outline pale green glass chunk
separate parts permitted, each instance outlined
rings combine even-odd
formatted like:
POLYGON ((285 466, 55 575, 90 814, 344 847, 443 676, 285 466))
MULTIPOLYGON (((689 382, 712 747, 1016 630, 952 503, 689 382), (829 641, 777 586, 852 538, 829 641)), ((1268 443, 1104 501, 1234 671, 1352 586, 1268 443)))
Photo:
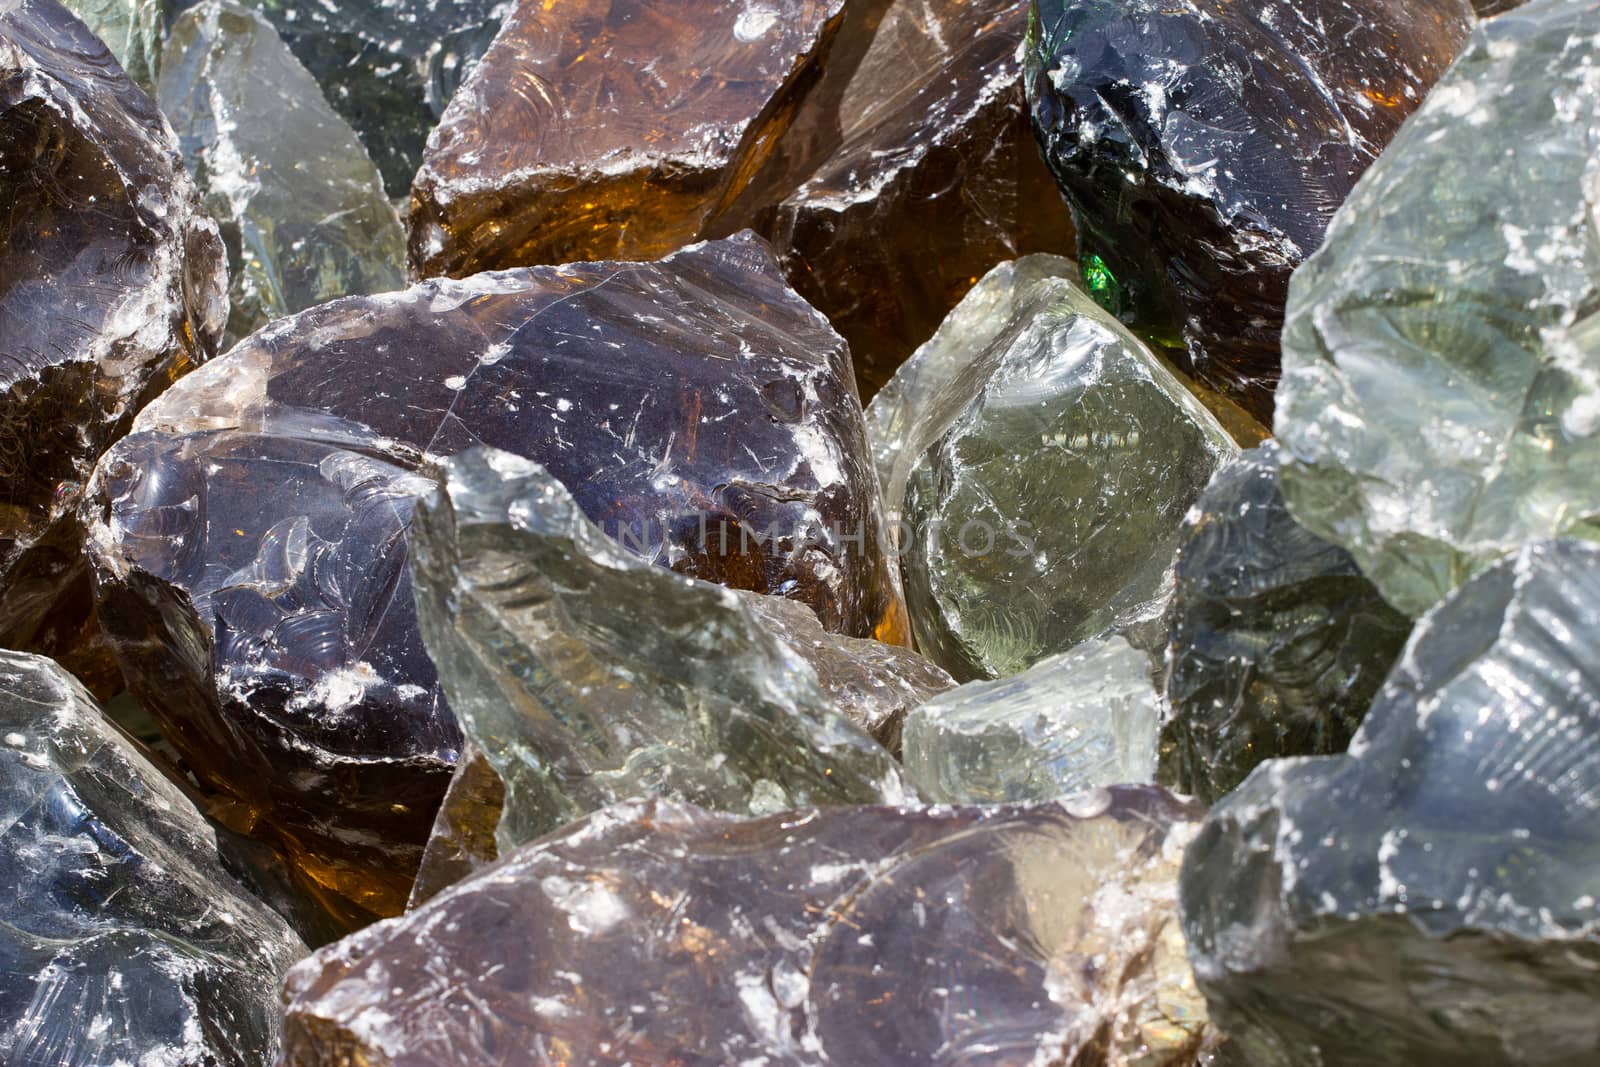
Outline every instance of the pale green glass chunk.
POLYGON ((106 45, 131 79, 147 93, 154 95, 161 56, 163 23, 168 4, 163 0, 63 0, 63 6, 79 17, 106 45))
POLYGON ((341 296, 393 291, 405 286, 404 238, 397 213, 385 195, 378 170, 348 124, 328 105, 315 79, 299 63, 269 23, 250 10, 219 0, 206 0, 178 18, 165 47, 159 89, 159 104, 179 135, 183 153, 228 244, 232 281, 229 335, 235 341, 277 318, 341 296))
POLYGON ((456 715, 506 784, 504 810, 497 836, 503 852, 612 802, 637 796, 667 796, 726 811, 757 814, 814 805, 914 801, 891 755, 830 702, 810 665, 728 589, 677 575, 633 556, 588 521, 568 492, 538 464, 496 450, 475 449, 450 460, 441 495, 419 505, 413 529, 413 572, 423 635, 456 715))
POLYGON ((1593 0, 1541 0, 1481 24, 1459 59, 1369 172, 1336 217, 1324 248, 1295 272, 1291 289, 1276 429, 1285 451, 1283 490, 1295 515, 1311 530, 1346 547, 1393 605, 1417 616, 1466 578, 1529 539, 1565 534, 1596 537, 1600 498, 1600 67, 1595 60, 1600 8, 1593 0))
POLYGON ((1048 800, 1098 787, 1151 781, 1155 776, 1160 707, 1148 656, 1118 637, 1087 642, 1069 652, 1046 659, 1019 675, 995 681, 967 683, 911 711, 904 728, 904 758, 908 777, 925 797, 937 803, 978 804, 1048 800))
POLYGON ((898 459, 889 492, 904 484, 902 567, 913 624, 921 650, 959 679, 1003 677, 1103 633, 1122 632, 1143 647, 1161 643, 1152 633, 1169 594, 1180 523, 1219 465, 1239 450, 1227 433, 1166 366, 1070 279, 1047 276, 1027 286, 971 335, 972 357, 924 408, 923 424, 898 459))
POLYGON ((897 466, 909 463, 946 428, 932 407, 935 397, 983 352, 999 328, 1017 312, 1035 282, 1048 278, 1072 278, 1078 275, 1077 265, 1067 258, 1047 254, 1037 254, 998 264, 977 282, 926 343, 919 347, 874 396, 866 410, 869 438, 890 514, 899 514, 907 469, 899 469, 900 485, 896 485, 897 466))

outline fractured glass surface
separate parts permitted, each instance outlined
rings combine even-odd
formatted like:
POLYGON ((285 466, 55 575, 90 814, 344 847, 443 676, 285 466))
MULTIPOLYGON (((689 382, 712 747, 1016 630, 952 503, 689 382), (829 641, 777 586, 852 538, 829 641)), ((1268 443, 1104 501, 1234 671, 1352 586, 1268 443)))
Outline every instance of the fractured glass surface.
POLYGON ((339 300, 269 325, 141 414, 137 432, 106 457, 95 482, 91 543, 101 616, 133 688, 198 774, 240 802, 239 824, 281 837, 312 880, 373 914, 402 908, 461 740, 416 627, 408 560, 411 511, 441 459, 484 443, 535 459, 571 488, 582 509, 625 549, 685 574, 804 601, 830 631, 905 641, 904 606, 879 540, 878 493, 842 340, 785 285, 772 255, 756 237, 701 244, 654 264, 578 264, 427 283, 402 293, 339 300))
POLYGON ((151 100, 127 79, 101 42, 54 0, 0 5, 0 446, 0 646, 51 653, 110 695, 119 688, 114 671, 96 657, 78 514, 84 484, 101 452, 127 431, 136 411, 177 378, 214 354, 226 313, 226 267, 215 226, 204 215, 166 126, 151 100))
POLYGON ((1592 55, 1600 5, 1591 0, 1542 0, 1483 23, 1460 59, 1360 185, 1331 228, 1326 246, 1295 274, 1284 341, 1285 371, 1277 429, 1284 449, 1283 491, 1298 520, 1348 549, 1392 604, 1415 617, 1472 574, 1533 537, 1600 537, 1600 173, 1600 85, 1592 55))
POLYGON ((268 321, 340 296, 396 290, 405 286, 404 239, 397 213, 384 195, 380 176, 354 132, 323 98, 320 87, 279 38, 271 24, 248 9, 218 0, 207 0, 178 17, 166 42, 158 100, 179 137, 185 157, 227 242, 231 272, 230 342, 243 338, 268 321))
POLYGON ((1219 1022, 1251 1064, 1267 1067, 1451 1064, 1580 1064, 1592 1062, 1600 1031, 1591 1007, 1600 990, 1600 908, 1595 898, 1600 753, 1600 548, 1578 541, 1537 542, 1465 584, 1423 618, 1345 756, 1268 760, 1214 810, 1184 861, 1182 909, 1196 971, 1219 1022))
POLYGON ((1281 331, 1291 271, 1318 247, 1335 210, 1458 52, 1475 20, 1469 0, 1267 0, 1035 0, 1027 57, 1033 119, 1048 162, 1075 209, 1081 259, 1103 303, 1155 342, 1186 349, 1196 375, 1269 421, 1279 372, 1281 331))
POLYGON ((215 832, 187 794, 165 776, 136 744, 108 721, 87 691, 56 664, 37 656, 0 651, 0 875, 5 905, 0 931, 0 1059, 15 1065, 214 1064, 220 1067, 266 1067, 277 1041, 277 981, 307 949, 279 916, 254 898, 226 872, 215 832))
POLYGON ((476 449, 448 461, 441 495, 422 504, 416 529, 414 577, 422 629, 454 709, 505 785, 505 808, 497 834, 503 852, 617 800, 652 795, 676 797, 719 810, 761 813, 819 804, 894 802, 913 798, 889 753, 835 708, 799 652, 768 633, 769 625, 732 591, 676 575, 631 555, 586 519, 571 495, 543 467, 508 453, 476 449))
POLYGON ((1184 524, 1176 571, 1176 587, 1166 620, 1169 635, 1166 692, 1169 710, 1162 737, 1163 782, 1211 803, 1236 787, 1257 764, 1274 757, 1342 754, 1410 633, 1410 620, 1386 604, 1346 551, 1306 530, 1291 516, 1279 490, 1279 449, 1269 442, 1221 468, 1184 524))
POLYGON ((1159 619, 1169 593, 1179 525, 1217 466, 1238 450, 1225 431, 1167 367, 1071 280, 1053 276, 1040 279, 1000 308, 977 340, 983 345, 928 404, 895 461, 887 492, 891 517, 898 501, 906 592, 920 649, 959 679, 1005 677, 1092 637, 1115 631, 1133 637, 1159 619))
POLYGON ((301 964, 286 981, 285 1067, 364 1061, 404 1067, 483 1064, 511 1049, 535 1062, 813 1065, 822 1062, 901 1065, 1098 1063, 1171 1067, 1193 1064, 1209 1033, 1173 913, 1177 862, 1200 811, 1155 789, 1117 788, 1033 808, 843 808, 740 819, 660 800, 612 807, 509 856, 407 916, 371 928, 301 964))
POLYGON ((1152 680, 1150 658, 1118 637, 1093 641, 1044 660, 1020 674, 995 681, 971 682, 925 703, 908 715, 904 731, 904 759, 909 780, 925 798, 935 803, 986 804, 1052 799, 1102 786, 1154 781, 1161 700, 1152 680))

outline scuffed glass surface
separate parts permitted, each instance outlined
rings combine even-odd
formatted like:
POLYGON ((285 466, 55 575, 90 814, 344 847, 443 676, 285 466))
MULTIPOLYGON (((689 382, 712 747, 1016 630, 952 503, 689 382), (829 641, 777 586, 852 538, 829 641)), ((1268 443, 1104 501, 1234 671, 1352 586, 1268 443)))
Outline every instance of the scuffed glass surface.
POLYGON ((64 0, 63 5, 80 19, 108 48, 131 80, 153 97, 160 64, 162 35, 168 6, 167 0, 64 0))
POLYGON ((1285 452, 1284 491, 1292 510, 1310 529, 1345 546, 1395 607, 1417 616, 1469 576, 1531 537, 1600 534, 1600 329, 1600 74, 1593 59, 1600 5, 1591 0, 1542 0, 1483 23, 1462 57, 1356 191, 1331 228, 1327 245, 1295 275, 1284 342, 1286 372, 1277 427, 1285 452))
POLYGON ((368 1061, 400 1067, 482 1065, 509 1049, 533 1059, 603 1065, 680 1062, 797 1067, 825 1062, 912 1066, 1091 1062, 1173 1067, 1193 1063, 1209 1032, 1174 916, 1177 864, 1200 811, 1155 789, 1118 788, 1034 808, 846 808, 740 819, 660 800, 612 807, 518 852, 403 918, 375 926, 304 962, 286 981, 285 1067, 368 1061))
POLYGON ((827 631, 905 642, 904 607, 879 532, 878 491, 842 339, 786 285, 770 249, 745 235, 689 248, 654 264, 574 264, 423 284, 401 293, 338 300, 271 324, 140 414, 139 430, 105 459, 94 482, 91 536, 100 612, 132 687, 202 778, 240 802, 239 822, 282 837, 312 880, 371 914, 394 914, 402 908, 461 740, 417 631, 408 564, 411 507, 442 459, 478 445, 498 446, 542 462, 620 545, 653 563, 711 581, 796 598, 815 610, 827 631))

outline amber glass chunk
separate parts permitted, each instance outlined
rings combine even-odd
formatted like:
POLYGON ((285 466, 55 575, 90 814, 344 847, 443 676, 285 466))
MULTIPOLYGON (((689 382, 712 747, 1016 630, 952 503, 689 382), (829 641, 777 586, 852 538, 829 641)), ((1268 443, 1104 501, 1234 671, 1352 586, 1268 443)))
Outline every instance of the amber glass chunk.
POLYGON ((783 0, 760 6, 701 0, 666 3, 616 3, 608 0, 522 4, 447 109, 412 189, 410 259, 421 276, 463 276, 489 269, 573 260, 658 257, 699 238, 716 208, 734 200, 771 153, 793 118, 800 94, 818 78, 824 49, 838 28, 844 0, 783 0))
POLYGON ((774 241, 792 284, 829 318, 850 343, 862 394, 869 397, 990 267, 1024 252, 1070 250, 1073 230, 1068 210, 1040 158, 1027 122, 1019 59, 1027 11, 1009 0, 862 0, 749 5, 650 2, 522 4, 446 115, 412 191, 410 261, 418 274, 464 276, 481 270, 613 256, 657 257, 692 241, 751 226, 774 241))
POLYGON ((92 545, 101 613, 134 691, 200 775, 238 801, 238 824, 282 839, 316 883, 376 914, 402 908, 461 741, 418 632, 408 566, 412 509, 439 460, 484 443, 539 462, 569 489, 589 518, 630 551, 684 574, 803 601, 831 632, 904 638, 906 616, 884 551, 877 488, 842 339, 786 285, 769 248, 747 236, 698 246, 653 264, 580 264, 429 283, 399 294, 342 299, 272 324, 154 404, 100 467, 93 489, 92 545))
POLYGON ((1107 307, 1154 341, 1186 349, 1195 374, 1270 422, 1290 272, 1320 247, 1333 213, 1462 47, 1476 19, 1469 0, 1280 0, 1268 3, 1221 0, 1036 0, 1028 50, 1029 98, 1045 157, 1074 207, 1085 279, 1107 307))
POLYGON ((976 281, 996 264, 1030 252, 1070 252, 1074 241, 1071 216, 1032 140, 1022 85, 1019 47, 1028 19, 1025 5, 1005 0, 900 0, 891 5, 836 109, 841 145, 779 207, 768 225, 796 289, 826 314, 850 345, 863 395, 870 398, 917 346, 925 342, 976 281))
POLYGON ((80 655, 89 636, 89 593, 77 515, 82 486, 100 453, 127 430, 136 411, 175 379, 213 354, 226 314, 226 267, 216 227, 204 217, 169 130, 151 100, 131 83, 101 42, 55 0, 0 5, 0 486, 0 646, 48 652, 114 693, 114 678, 80 655))

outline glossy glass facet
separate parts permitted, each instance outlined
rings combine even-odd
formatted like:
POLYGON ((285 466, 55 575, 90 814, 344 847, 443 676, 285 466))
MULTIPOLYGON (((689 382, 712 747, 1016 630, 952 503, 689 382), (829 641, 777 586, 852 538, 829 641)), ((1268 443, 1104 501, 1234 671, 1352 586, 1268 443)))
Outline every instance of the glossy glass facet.
POLYGON ((263 17, 225 0, 206 0, 178 17, 166 41, 158 99, 179 137, 185 158, 228 245, 231 277, 230 344, 268 321, 341 296, 404 288, 404 239, 397 213, 384 195, 380 177, 353 130, 323 98, 322 90, 263 17))
POLYGON ((119 688, 114 666, 94 652, 89 590, 77 513, 84 484, 98 456, 128 429, 135 413, 171 382, 214 354, 226 313, 226 268, 215 226, 205 216, 166 125, 150 99, 126 77, 104 45, 55 0, 0 4, 0 268, 0 529, 0 647, 32 649, 54 655, 109 696, 119 688))
POLYGON ((1345 756, 1267 761, 1213 811, 1183 864, 1182 909, 1196 971, 1220 1024, 1250 1063, 1267 1067, 1534 1063, 1575 1066, 1592 1060, 1600 1029, 1588 1007, 1600 991, 1600 907, 1593 892, 1600 837, 1594 812, 1600 790, 1600 662, 1593 653, 1600 633, 1600 548, 1576 541, 1537 542, 1467 583, 1423 618, 1345 756))
POLYGON ((167 778, 140 747, 108 721, 87 691, 60 667, 41 657, 0 651, 0 878, 4 920, 0 927, 0 1060, 15 1065, 214 1064, 220 1067, 267 1067, 278 1033, 277 987, 282 972, 308 950, 280 917, 243 888, 227 871, 216 833, 187 793, 167 778))
POLYGON ((403 905, 461 739, 417 630, 408 565, 411 510, 443 458, 483 443, 537 460, 572 490, 584 512, 623 547, 664 568, 807 603, 828 630, 904 641, 904 609, 880 541, 877 489, 842 340, 786 286, 768 249, 749 236, 694 247, 655 264, 579 264, 426 284, 399 294, 336 301, 269 325, 140 415, 139 430, 102 463, 93 492, 91 541, 101 614, 134 690, 199 774, 239 802, 238 823, 283 836, 313 880, 370 912, 395 913, 403 905))
POLYGON ((1167 614, 1167 713, 1162 742, 1163 783, 1212 803, 1238 785, 1255 765, 1275 757, 1343 754, 1411 630, 1410 620, 1389 606, 1344 550, 1308 531, 1291 516, 1279 490, 1279 449, 1270 442, 1221 467, 1183 526, 1173 599, 1167 614))
POLYGON ((286 981, 285 1067, 368 1061, 399 1067, 478 1065, 504 1056, 601 1065, 673 1063, 806 1065, 822 1062, 919 1065, 1103 1062, 1173 1066, 1193 1063, 1209 1033, 1173 916, 1176 864, 1199 811, 1154 789, 1115 789, 1035 808, 846 808, 740 819, 663 801, 616 806, 522 849, 407 916, 371 928, 303 963, 286 981))

